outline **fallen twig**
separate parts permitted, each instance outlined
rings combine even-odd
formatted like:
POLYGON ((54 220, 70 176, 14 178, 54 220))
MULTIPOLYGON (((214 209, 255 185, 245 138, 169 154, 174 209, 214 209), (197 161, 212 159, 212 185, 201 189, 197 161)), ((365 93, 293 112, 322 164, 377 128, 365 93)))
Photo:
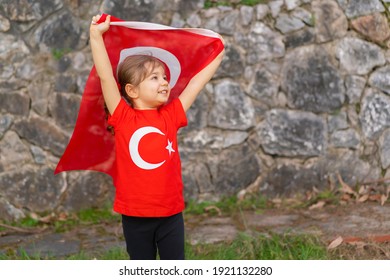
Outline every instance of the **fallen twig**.
MULTIPOLYGON (((2 227, 11 230, 15 232, 26 233, 39 233, 43 232, 46 228, 47 227, 39 228, 25 228, 17 227, 9 225, 2 223, 0 223, 0 227, 2 227)), ((7 232, 8 234, 11 232, 7 232)))

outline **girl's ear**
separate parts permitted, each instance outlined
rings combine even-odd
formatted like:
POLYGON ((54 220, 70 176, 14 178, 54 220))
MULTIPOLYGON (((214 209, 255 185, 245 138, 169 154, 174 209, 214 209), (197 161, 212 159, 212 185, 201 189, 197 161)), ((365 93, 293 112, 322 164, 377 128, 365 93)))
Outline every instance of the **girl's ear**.
POLYGON ((125 85, 125 89, 126 93, 130 98, 134 99, 138 97, 138 92, 136 87, 128 83, 128 84, 125 85))

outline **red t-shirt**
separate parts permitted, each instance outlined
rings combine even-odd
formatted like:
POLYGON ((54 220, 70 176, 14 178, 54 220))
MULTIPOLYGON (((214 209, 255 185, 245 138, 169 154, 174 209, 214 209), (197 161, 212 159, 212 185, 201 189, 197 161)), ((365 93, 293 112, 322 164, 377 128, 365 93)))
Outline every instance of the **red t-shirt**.
POLYGON ((187 120, 185 112, 179 99, 174 99, 171 103, 156 110, 135 110, 122 99, 107 122, 115 128, 116 163, 117 173, 114 182, 116 189, 116 194, 114 202, 114 211, 129 216, 152 217, 164 217, 174 215, 184 210, 183 186, 181 172, 181 165, 177 142, 177 132, 179 128, 187 125, 187 120))

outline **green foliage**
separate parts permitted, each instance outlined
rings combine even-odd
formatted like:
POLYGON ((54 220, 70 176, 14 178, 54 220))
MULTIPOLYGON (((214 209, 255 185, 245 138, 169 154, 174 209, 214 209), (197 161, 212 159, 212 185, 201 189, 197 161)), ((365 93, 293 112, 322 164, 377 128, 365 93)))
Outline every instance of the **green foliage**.
MULTIPOLYGON (((27 217, 17 222, 7 223, 8 225, 16 227, 27 230, 32 229, 37 229, 41 227, 52 227, 55 232, 64 232, 73 228, 80 225, 91 224, 96 224, 100 223, 104 221, 109 222, 118 221, 119 223, 121 216, 113 212, 110 205, 106 205, 101 208, 93 208, 85 209, 71 215, 67 215, 64 217, 57 217, 53 214, 43 218, 39 218, 27 217)), ((8 229, 0 226, 0 232, 8 229)))
POLYGON ((356 103, 355 106, 355 110, 357 114, 359 114, 361 110, 361 104, 360 103, 356 103))
POLYGON ((69 48, 62 48, 60 49, 52 49, 52 53, 53 57, 57 60, 59 60, 65 55, 71 51, 69 48))
POLYGON ((58 220, 54 221, 54 225, 56 232, 63 232, 68 230, 79 225, 88 224, 97 224, 103 221, 109 222, 114 221, 120 221, 120 216, 112 211, 110 206, 107 205, 101 208, 96 208, 84 209, 80 211, 74 215, 65 219, 58 220))

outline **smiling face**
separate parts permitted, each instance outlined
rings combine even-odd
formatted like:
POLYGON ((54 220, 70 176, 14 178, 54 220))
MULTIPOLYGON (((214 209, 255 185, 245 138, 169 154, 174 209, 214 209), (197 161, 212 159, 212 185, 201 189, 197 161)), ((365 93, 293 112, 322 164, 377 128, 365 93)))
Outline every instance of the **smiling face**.
POLYGON ((148 55, 135 55, 126 57, 118 66, 117 76, 120 87, 121 94, 135 109, 156 109, 167 102, 170 94, 170 87, 165 74, 165 66, 158 58, 148 55))
POLYGON ((152 65, 148 63, 144 66, 149 69, 148 73, 149 73, 141 83, 137 86, 133 88, 134 94, 132 97, 134 108, 139 109, 156 109, 167 102, 169 98, 170 92, 170 88, 165 71, 163 67, 159 65, 152 65))

